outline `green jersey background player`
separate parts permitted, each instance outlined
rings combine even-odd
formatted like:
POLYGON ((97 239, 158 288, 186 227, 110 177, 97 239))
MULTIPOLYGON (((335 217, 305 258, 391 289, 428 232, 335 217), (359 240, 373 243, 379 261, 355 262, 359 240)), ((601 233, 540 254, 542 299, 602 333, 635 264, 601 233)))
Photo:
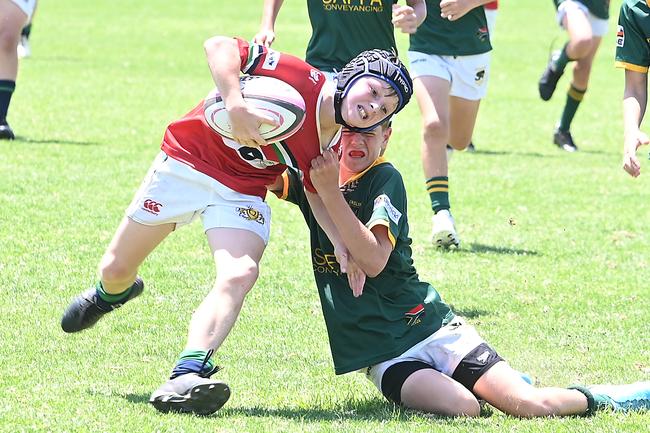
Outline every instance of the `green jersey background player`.
POLYGON ((650 64, 650 19, 650 7, 646 1, 634 0, 626 0, 622 3, 619 15, 616 39, 616 66, 625 69, 625 86, 623 107, 624 111, 624 154, 623 167, 631 176, 636 177, 640 175, 641 166, 636 154, 637 149, 642 145, 647 145, 650 141, 647 135, 640 130, 640 125, 647 105, 647 77, 650 64))
MULTIPOLYGON (((312 32, 306 51, 306 62, 324 72, 332 79, 336 71, 340 71, 346 63, 359 53, 369 49, 379 48, 389 50, 396 50, 394 27, 398 28, 405 33, 414 33, 426 16, 425 0, 406 0, 406 5, 398 5, 396 0, 353 0, 344 2, 327 0, 307 0, 307 4, 312 32)), ((255 42, 270 46, 275 40, 275 21, 284 0, 265 0, 260 30, 254 37, 255 42)))
POLYGON ((0 22, 2 25, 0 28, 0 140, 4 139, 13 140, 15 136, 7 121, 7 116, 10 103, 13 94, 15 90, 18 68, 18 58, 17 49, 21 36, 21 30, 30 20, 35 8, 36 0, 0 0, 0 22))
POLYGON ((290 169, 270 187, 281 196, 299 205, 310 228, 312 265, 326 323, 336 374, 362 370, 387 399, 404 406, 437 414, 479 416, 479 397, 508 414, 522 417, 585 414, 604 408, 623 410, 650 408, 650 382, 631 385, 560 388, 535 388, 524 380, 478 334, 474 328, 455 315, 432 286, 419 280, 411 255, 406 193, 401 174, 382 156, 392 130, 385 124, 371 131, 361 133, 344 130, 340 149, 340 170, 337 156, 329 151, 312 161, 311 177, 336 227, 360 269, 369 276, 361 293, 352 291, 335 258, 334 247, 316 221, 305 198, 299 173, 290 169))
POLYGON ((455 223, 450 211, 447 145, 459 150, 467 149, 471 141, 481 99, 485 96, 489 77, 490 54, 491 46, 483 5, 489 0, 429 0, 427 4, 427 17, 416 33, 410 36, 409 57, 415 91, 422 117, 422 135, 421 156, 427 189, 434 214, 432 221, 432 242, 437 246, 447 247, 460 244, 460 239, 456 232, 455 223))
POLYGON ((577 148, 570 132, 570 126, 587 89, 592 64, 603 35, 607 33, 609 13, 609 0, 553 0, 557 10, 557 22, 568 32, 569 40, 561 50, 553 53, 538 83, 540 97, 546 101, 551 98, 568 62, 575 61, 572 80, 567 95, 566 103, 559 122, 554 132, 553 142, 562 149, 569 152, 575 152, 577 148))

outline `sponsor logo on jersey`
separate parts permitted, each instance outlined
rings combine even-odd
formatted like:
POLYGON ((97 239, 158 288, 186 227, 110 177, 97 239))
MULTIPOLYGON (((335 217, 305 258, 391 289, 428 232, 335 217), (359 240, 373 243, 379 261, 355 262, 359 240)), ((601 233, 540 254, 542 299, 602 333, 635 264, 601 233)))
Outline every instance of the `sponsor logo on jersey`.
POLYGON ((279 61, 279 60, 281 53, 277 51, 269 49, 269 50, 266 55, 266 57, 262 66, 262 69, 269 70, 275 70, 279 61))
POLYGON ((371 12, 378 13, 384 10, 383 0, 322 0, 323 9, 327 11, 361 12, 371 12))
POLYGON ((481 85, 483 83, 485 76, 485 70, 484 68, 476 71, 475 76, 475 82, 477 85, 481 85))
POLYGON ((617 29, 616 38, 616 46, 619 47, 623 47, 625 38, 624 30, 623 26, 619 25, 618 25, 617 29))
POLYGON ((330 273, 336 275, 340 275, 340 267, 338 262, 334 254, 329 253, 325 253, 322 249, 316 248, 313 252, 313 270, 321 274, 326 274, 330 273))
POLYGON ((481 42, 485 42, 489 40, 489 32, 487 26, 477 28, 476 36, 481 42))
POLYGON ((425 315, 424 305, 420 304, 408 311, 405 315, 406 322, 408 326, 414 326, 422 322, 421 320, 425 315))
POLYGON ((146 199, 143 204, 142 209, 152 214, 157 215, 159 214, 160 210, 163 206, 162 204, 153 200, 149 199, 146 199))
POLYGON ((239 212, 239 216, 245 219, 250 221, 254 221, 262 225, 265 223, 265 219, 261 212, 255 209, 251 206, 244 208, 238 207, 237 210, 239 212))
POLYGON ((390 219, 396 224, 398 224, 400 219, 402 215, 400 211, 395 208, 392 204, 389 197, 385 194, 381 194, 383 195, 378 196, 374 201, 373 211, 383 207, 386 211, 390 219))

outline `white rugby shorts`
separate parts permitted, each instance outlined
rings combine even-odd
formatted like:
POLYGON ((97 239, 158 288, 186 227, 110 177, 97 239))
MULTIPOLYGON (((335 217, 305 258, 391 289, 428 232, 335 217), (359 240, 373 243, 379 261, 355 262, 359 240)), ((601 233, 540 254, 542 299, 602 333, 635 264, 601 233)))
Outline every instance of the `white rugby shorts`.
POLYGON ((604 36, 607 32, 608 28, 608 20, 597 17, 590 12, 587 6, 580 2, 572 0, 567 0, 559 5, 556 16, 558 24, 564 29, 563 21, 568 11, 575 10, 579 10, 585 14, 591 25, 593 36, 600 37, 604 36))
POLYGON ((487 84, 489 79, 490 61, 490 52, 475 55, 461 56, 443 56, 423 53, 415 51, 409 51, 408 56, 410 64, 410 72, 413 79, 425 76, 435 76, 451 82, 450 96, 458 97, 469 100, 481 100, 487 92, 487 84))
POLYGON ((396 363, 408 361, 419 361, 430 365, 436 370, 451 377, 459 364, 468 354, 485 341, 480 337, 474 327, 465 323, 461 317, 455 317, 450 323, 438 330, 426 339, 415 345, 400 355, 394 358, 375 365, 367 369, 366 376, 382 393, 381 385, 383 376, 387 369, 396 363))
POLYGON ((19 7, 27 16, 28 17, 27 22, 29 22, 30 21, 35 9, 36 5, 36 0, 10 0, 19 7))
POLYGON ((200 172, 185 164, 167 156, 164 152, 160 152, 152 164, 143 182, 126 211, 126 216, 143 225, 157 225, 169 223, 175 223, 177 227, 190 223, 200 215, 205 230, 216 228, 233 228, 245 230, 255 233, 267 244, 270 236, 271 209, 261 197, 239 193, 222 184, 208 175, 200 172))

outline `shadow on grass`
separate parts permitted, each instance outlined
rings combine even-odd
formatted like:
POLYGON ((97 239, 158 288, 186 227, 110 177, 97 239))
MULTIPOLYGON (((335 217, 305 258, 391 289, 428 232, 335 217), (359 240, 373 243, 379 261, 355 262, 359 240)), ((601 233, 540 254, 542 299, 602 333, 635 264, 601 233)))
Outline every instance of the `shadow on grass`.
POLYGON ((531 250, 496 246, 477 243, 470 243, 468 246, 464 244, 461 248, 456 249, 454 248, 449 250, 449 252, 457 254, 479 253, 483 253, 507 255, 526 255, 537 256, 541 255, 537 251, 531 250))
POLYGON ((37 144, 53 144, 76 145, 81 145, 85 146, 92 145, 98 145, 101 143, 89 141, 80 141, 60 139, 42 139, 44 140, 26 138, 18 135, 15 139, 16 142, 32 143, 37 144))
MULTIPOLYGON (((439 421, 448 421, 463 419, 463 424, 472 423, 469 418, 451 418, 428 414, 413 410, 403 408, 380 399, 373 399, 360 401, 352 400, 338 404, 334 407, 323 408, 318 406, 306 407, 281 407, 270 408, 261 406, 245 406, 235 407, 227 405, 212 416, 217 417, 235 417, 240 416, 262 418, 279 418, 291 420, 314 422, 350 420, 384 422, 388 420, 395 421, 409 421, 413 416, 430 418, 439 421)), ((135 404, 148 404, 149 395, 129 393, 123 396, 128 401, 135 404)), ((487 417, 493 415, 491 410, 481 410, 481 417, 487 417)))
POLYGON ((477 318, 481 316, 491 315, 491 312, 487 311, 488 310, 470 309, 456 308, 454 305, 450 304, 450 308, 455 314, 464 318, 471 319, 477 318))

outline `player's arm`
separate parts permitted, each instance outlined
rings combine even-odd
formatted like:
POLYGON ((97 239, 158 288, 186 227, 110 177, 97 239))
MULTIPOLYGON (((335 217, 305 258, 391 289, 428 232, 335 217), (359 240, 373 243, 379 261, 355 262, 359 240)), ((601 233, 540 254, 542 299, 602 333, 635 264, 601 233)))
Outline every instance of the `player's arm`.
POLYGON ((237 39, 223 36, 216 36, 205 41, 204 47, 212 77, 222 96, 231 124, 234 140, 243 145, 252 146, 262 146, 267 144, 260 134, 259 127, 261 123, 275 124, 274 122, 256 109, 248 106, 245 102, 240 90, 240 72, 247 56, 248 46, 241 47, 237 39), (241 51, 246 51, 245 58, 241 51))
POLYGON ((373 277, 377 276, 385 267, 393 247, 388 235, 388 228, 383 225, 376 225, 370 230, 359 220, 348 205, 338 186, 338 159, 332 151, 327 151, 313 160, 310 172, 311 179, 318 192, 318 194, 342 240, 356 262, 366 275, 373 277))
POLYGON ((283 174, 277 177, 273 183, 267 185, 267 189, 275 194, 278 198, 292 202, 303 208, 305 202, 299 197, 305 197, 309 205, 309 210, 323 229, 334 246, 334 252, 342 272, 347 274, 349 284, 354 296, 357 297, 361 295, 363 291, 363 287, 365 283, 366 275, 349 255, 347 249, 341 240, 339 235, 322 203, 316 194, 310 192, 303 188, 298 189, 296 184, 303 184, 299 179, 299 173, 287 168, 283 174), (327 229, 323 228, 327 225, 327 229))
POLYGON ((265 0, 264 3, 260 29, 254 37, 253 41, 256 43, 261 44, 267 47, 271 46, 275 39, 274 25, 278 14, 284 0, 265 0))
POLYGON ((425 0, 406 0, 406 5, 393 4, 392 13, 392 22, 395 27, 400 29, 404 33, 412 34, 416 32, 417 28, 426 19, 427 10, 425 0))
POLYGON ((624 150, 623 167, 631 176, 636 177, 640 175, 640 162, 636 155, 637 149, 642 145, 647 145, 649 142, 648 136, 640 130, 640 125, 645 112, 647 101, 647 72, 642 72, 626 69, 625 72, 625 87, 623 104, 624 124, 624 150))
POLYGON ((478 7, 481 7, 485 4, 489 3, 494 0, 443 0, 440 2, 441 16, 451 21, 454 21, 459 19, 465 15, 470 11, 478 7))

